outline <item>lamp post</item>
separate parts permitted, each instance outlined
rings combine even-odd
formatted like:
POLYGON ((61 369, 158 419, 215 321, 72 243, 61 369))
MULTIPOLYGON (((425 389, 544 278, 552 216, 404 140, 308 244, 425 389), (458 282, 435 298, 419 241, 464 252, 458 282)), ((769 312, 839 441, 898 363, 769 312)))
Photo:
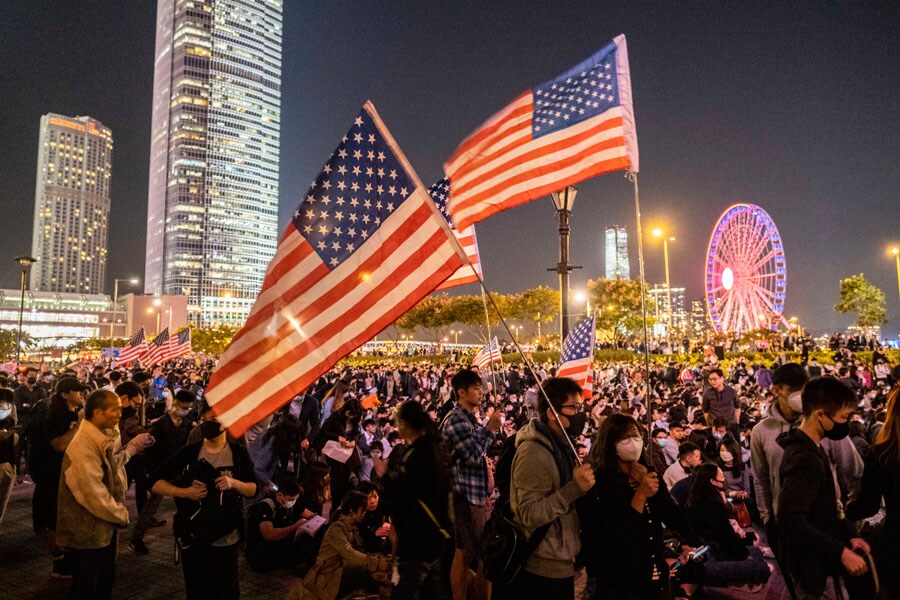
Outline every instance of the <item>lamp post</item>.
POLYGON ((40 259, 25 255, 21 255, 12 259, 18 262, 22 270, 21 279, 21 293, 16 344, 16 362, 17 370, 20 365, 21 341, 23 324, 24 302, 26 286, 26 276, 32 264, 40 259))
POLYGON ((452 330, 451 332, 454 336, 454 344, 457 345, 458 345, 458 336, 460 332, 461 331, 456 330, 452 330))
POLYGON ((139 280, 136 278, 121 279, 117 278, 114 281, 114 288, 113 309, 110 327, 110 338, 109 342, 110 356, 110 360, 112 360, 113 354, 114 330, 117 314, 118 286, 120 281, 126 281, 134 285, 138 284, 139 280))
POLYGON ((570 186, 561 191, 551 193, 551 198, 557 212, 559 224, 558 229, 560 245, 559 261, 556 267, 547 270, 557 272, 559 276, 561 300, 561 331, 560 344, 562 344, 569 330, 569 272, 582 267, 569 265, 569 236, 570 230, 569 219, 577 192, 575 187, 570 186))
POLYGON ((672 307, 669 268, 668 249, 668 241, 675 241, 676 237, 671 237, 665 236, 662 230, 658 228, 653 230, 653 236, 658 238, 662 237, 664 249, 664 260, 666 284, 667 306, 667 340, 670 336, 672 327, 672 307))
POLYGON ((519 333, 522 327, 523 326, 517 325, 513 325, 512 328, 514 329, 515 333, 515 339, 518 344, 519 341, 519 333))
POLYGON ((898 292, 900 292, 900 247, 895 246, 890 249, 891 253, 895 258, 897 272, 898 282, 898 292))

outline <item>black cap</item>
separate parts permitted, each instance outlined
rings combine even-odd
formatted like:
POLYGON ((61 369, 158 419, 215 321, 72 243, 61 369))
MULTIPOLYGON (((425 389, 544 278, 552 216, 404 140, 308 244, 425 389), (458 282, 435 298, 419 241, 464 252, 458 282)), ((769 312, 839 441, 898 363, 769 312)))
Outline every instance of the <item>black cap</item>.
POLYGON ((57 382, 54 389, 57 394, 68 393, 74 391, 79 391, 86 392, 91 390, 92 388, 79 382, 77 378, 70 376, 60 378, 57 382))
POLYGON ((808 375, 801 365, 794 363, 786 363, 775 370, 772 377, 772 384, 786 384, 796 388, 801 387, 808 381, 808 375))

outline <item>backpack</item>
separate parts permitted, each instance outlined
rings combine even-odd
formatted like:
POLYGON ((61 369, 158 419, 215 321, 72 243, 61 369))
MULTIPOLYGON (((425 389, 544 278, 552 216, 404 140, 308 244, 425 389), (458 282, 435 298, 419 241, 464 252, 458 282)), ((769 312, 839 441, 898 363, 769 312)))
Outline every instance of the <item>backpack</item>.
POLYGON ((500 493, 490 517, 486 522, 482 538, 482 547, 484 571, 485 577, 495 585, 507 585, 513 582, 524 566, 527 560, 544 538, 552 522, 536 529, 529 540, 525 532, 514 520, 509 500, 511 481, 512 464, 516 450, 514 436, 509 438, 503 444, 495 468, 494 481, 500 493))

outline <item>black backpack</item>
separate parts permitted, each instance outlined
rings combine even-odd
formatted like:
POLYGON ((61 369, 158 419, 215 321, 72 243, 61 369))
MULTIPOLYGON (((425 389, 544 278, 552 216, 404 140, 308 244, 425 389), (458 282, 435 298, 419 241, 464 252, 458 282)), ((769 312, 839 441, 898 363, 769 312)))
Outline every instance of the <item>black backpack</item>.
POLYGON ((500 495, 485 526, 482 538, 483 561, 485 577, 495 585, 503 586, 512 583, 521 571, 527 560, 544 538, 552 522, 535 530, 530 539, 514 520, 509 500, 512 464, 516 449, 514 435, 503 443, 495 468, 494 479, 500 495))

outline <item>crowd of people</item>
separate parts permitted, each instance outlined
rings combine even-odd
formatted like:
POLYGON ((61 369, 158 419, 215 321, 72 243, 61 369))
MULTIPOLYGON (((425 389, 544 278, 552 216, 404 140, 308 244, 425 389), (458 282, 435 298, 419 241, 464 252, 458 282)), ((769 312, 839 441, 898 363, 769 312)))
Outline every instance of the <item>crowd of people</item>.
POLYGON ((309 599, 326 600, 368 595, 395 598, 574 598, 578 579, 586 598, 657 599, 694 596, 711 587, 736 587, 751 593, 765 588, 776 563, 793 598, 875 598, 875 571, 881 598, 900 598, 900 576, 891 561, 900 549, 900 370, 877 351, 867 366, 839 343, 831 363, 750 364, 736 360, 724 371, 713 355, 695 364, 655 364, 648 373, 637 363, 597 364, 589 394, 572 379, 556 377, 552 365, 505 365, 483 370, 450 362, 440 366, 392 364, 387 358, 377 367, 337 368, 238 438, 231 437, 203 397, 213 364, 184 359, 147 370, 138 365, 81 367, 54 374, 27 368, 0 380, 0 522, 12 485, 33 485, 33 529, 46 546, 51 575, 71 579, 70 598, 111 598, 119 536, 139 556, 152 552, 143 540, 149 529, 167 524, 157 517, 164 497, 175 498, 171 528, 188 598, 239 598, 238 561, 245 560, 254 571, 288 570, 309 599), (137 511, 130 514, 124 495, 133 484, 137 511))

